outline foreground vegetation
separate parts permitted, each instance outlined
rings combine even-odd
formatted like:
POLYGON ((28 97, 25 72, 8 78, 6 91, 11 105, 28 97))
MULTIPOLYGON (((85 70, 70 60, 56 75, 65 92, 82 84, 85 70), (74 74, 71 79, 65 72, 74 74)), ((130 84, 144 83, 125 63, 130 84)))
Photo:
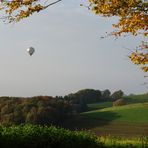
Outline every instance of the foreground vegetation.
POLYGON ((0 126, 0 147, 3 148, 7 148, 11 146, 11 148, 42 148, 71 148, 84 148, 82 147, 89 148, 98 148, 113 147, 111 148, 118 147, 130 147, 134 148, 147 147, 148 145, 148 137, 144 137, 133 139, 127 139, 111 137, 98 137, 93 134, 84 132, 85 131, 72 131, 66 130, 62 128, 56 128, 52 126, 49 127, 45 126, 40 126, 34 125, 28 124, 30 125, 24 125, 14 126, 8 127, 0 126))
POLYGON ((100 143, 101 141, 104 145, 106 147, 119 148, 117 147, 121 148, 120 147, 124 148, 122 147, 127 148, 147 148, 148 146, 148 137, 140 136, 142 137, 134 138, 128 138, 130 139, 118 137, 104 136, 100 136, 102 137, 98 137, 100 143))
POLYGON ((96 147, 103 145, 97 141, 97 137, 94 135, 84 132, 78 132, 76 131, 74 132, 60 128, 56 128, 52 126, 48 127, 46 126, 28 125, 20 125, 18 126, 5 127, 1 126, 0 129, 0 147, 3 148, 11 147, 12 148, 58 148, 83 148, 81 147, 90 148, 98 148, 96 147))

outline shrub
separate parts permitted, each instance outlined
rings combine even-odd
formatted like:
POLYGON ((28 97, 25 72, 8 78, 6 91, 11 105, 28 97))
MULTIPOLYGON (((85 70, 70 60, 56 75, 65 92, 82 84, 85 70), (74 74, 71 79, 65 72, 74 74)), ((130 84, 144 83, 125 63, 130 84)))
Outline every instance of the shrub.
POLYGON ((119 99, 113 102, 113 106, 119 106, 126 105, 126 101, 123 99, 119 99))
POLYGON ((1 126, 0 129, 0 147, 3 148, 49 148, 95 148, 102 147, 102 144, 97 141, 97 137, 96 136, 89 133, 87 133, 83 131, 82 132, 74 131, 73 132, 62 128, 58 128, 51 126, 50 127, 33 125, 21 125, 17 126, 5 127, 1 126))

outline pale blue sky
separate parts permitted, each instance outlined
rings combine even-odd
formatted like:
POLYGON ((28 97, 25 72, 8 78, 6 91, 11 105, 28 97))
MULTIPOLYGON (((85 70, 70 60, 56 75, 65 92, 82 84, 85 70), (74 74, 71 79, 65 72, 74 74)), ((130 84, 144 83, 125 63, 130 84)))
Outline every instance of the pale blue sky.
POLYGON ((63 0, 63 1, 38 14, 36 14, 29 18, 17 24, 6 25, 0 21, 0 32, 1 36, 0 47, 0 96, 26 96, 49 95, 55 96, 56 95, 65 95, 69 93, 78 91, 79 89, 90 88, 103 90, 109 88, 112 92, 116 90, 122 89, 126 94, 131 93, 142 93, 147 92, 146 86, 141 85, 147 80, 143 77, 144 73, 136 66, 131 63, 127 57, 127 55, 131 52, 125 48, 133 48, 140 42, 141 38, 133 38, 129 37, 116 40, 113 37, 100 40, 100 37, 107 31, 113 30, 111 24, 117 20, 113 19, 106 19, 93 15, 85 8, 78 5, 83 1, 67 0, 63 0), (33 46, 36 50, 35 54, 31 57, 28 55, 26 50, 29 46, 33 46))

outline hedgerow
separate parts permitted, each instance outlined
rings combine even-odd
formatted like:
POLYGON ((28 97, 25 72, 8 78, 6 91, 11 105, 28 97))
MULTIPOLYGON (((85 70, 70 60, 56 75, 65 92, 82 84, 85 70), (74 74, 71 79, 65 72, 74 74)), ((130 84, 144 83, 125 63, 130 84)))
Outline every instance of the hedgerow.
POLYGON ((52 126, 49 127, 45 126, 32 125, 28 124, 29 125, 24 125, 14 126, 8 127, 0 126, 0 148, 47 148, 94 148, 103 147, 103 145, 97 141, 97 136, 93 135, 94 134, 87 133, 84 131, 79 131, 81 132, 76 131, 72 131, 61 128, 57 128, 52 126))

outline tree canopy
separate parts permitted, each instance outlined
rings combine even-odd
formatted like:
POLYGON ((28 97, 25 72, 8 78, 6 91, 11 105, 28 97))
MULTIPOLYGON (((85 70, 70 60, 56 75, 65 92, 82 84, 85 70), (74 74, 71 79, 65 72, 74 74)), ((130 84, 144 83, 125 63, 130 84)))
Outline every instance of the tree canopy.
MULTIPOLYGON (((134 36, 141 35, 146 39, 147 39, 148 33, 148 1, 146 0, 88 0, 88 8, 96 14, 105 17, 110 17, 115 16, 119 18, 117 23, 113 24, 114 30, 114 31, 108 34, 117 37, 123 36, 127 34, 131 34, 134 36)), ((14 22, 18 22, 23 19, 28 17, 34 13, 45 9, 52 5, 61 1, 63 0, 55 0, 55 2, 50 3, 50 1, 48 0, 41 0, 43 1, 37 0, 1 0, 0 8, 1 12, 4 12, 4 15, 0 17, 5 21, 7 21, 10 23, 14 22)), ((137 45, 130 56, 129 57, 133 63, 138 65, 142 65, 142 69, 146 72, 148 72, 148 42, 146 41, 141 41, 141 45, 137 45)))
MULTIPOLYGON (((104 17, 109 17, 116 16, 119 18, 117 24, 113 24, 114 29, 115 30, 108 35, 112 35, 116 37, 120 37, 122 35, 131 34, 134 36, 141 35, 145 37, 145 39, 148 35, 148 1, 146 0, 89 0, 90 4, 88 7, 88 8, 92 10, 95 14, 100 15, 104 17)), ((146 41, 142 41, 141 45, 138 45, 136 48, 129 57, 133 63, 138 65, 142 65, 142 69, 146 72, 148 72, 148 45, 146 41)))
POLYGON ((111 96, 112 99, 113 97, 113 100, 121 99, 123 97, 124 93, 122 90, 117 90, 119 91, 115 91, 111 96))
POLYGON ((32 14, 36 12, 40 12, 40 11, 45 9, 52 5, 53 5, 63 0, 58 0, 54 2, 50 3, 49 4, 49 0, 41 0, 43 1, 37 0, 1 0, 0 9, 2 11, 6 14, 0 18, 4 20, 2 21, 8 21, 10 23, 15 22, 19 22, 19 21, 32 15, 32 14))
POLYGON ((73 107, 72 109, 72 104, 67 101, 60 99, 48 96, 37 96, 35 97, 28 98, 8 97, 0 97, 0 124, 8 125, 15 124, 27 123, 40 124, 53 124, 57 125, 62 123, 65 119, 69 118, 72 116, 72 112, 75 111, 73 107))

